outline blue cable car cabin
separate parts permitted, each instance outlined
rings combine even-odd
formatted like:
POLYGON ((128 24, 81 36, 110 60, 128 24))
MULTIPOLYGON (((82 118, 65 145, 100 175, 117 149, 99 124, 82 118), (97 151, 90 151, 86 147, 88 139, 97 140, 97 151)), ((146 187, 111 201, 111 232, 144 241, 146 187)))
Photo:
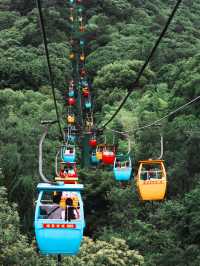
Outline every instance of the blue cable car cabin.
POLYGON ((87 87, 88 85, 88 83, 86 79, 82 78, 80 81, 80 85, 83 87, 87 87))
POLYGON ((75 95, 75 93, 73 89, 70 89, 68 92, 68 96, 70 97, 74 97, 75 95))
POLYGON ((65 134, 65 141, 73 144, 76 142, 76 135, 75 134, 71 134, 69 135, 65 134))
POLYGON ((69 135, 68 137, 68 141, 74 143, 76 140, 76 136, 74 135, 69 135))
POLYGON ((73 145, 63 145, 61 148, 61 158, 64 162, 69 163, 74 163, 76 158, 75 146, 73 145))
POLYGON ((61 184, 51 185, 52 184, 42 183, 38 184, 37 189, 39 193, 36 206, 34 223, 36 239, 39 250, 41 254, 51 254, 76 255, 79 250, 82 238, 83 238, 83 231, 85 226, 83 204, 80 191, 83 190, 83 185, 79 184, 74 185, 67 184, 63 184, 61 181, 61 184))
POLYGON ((125 156, 118 156, 115 158, 113 172, 114 170, 114 177, 116 181, 129 181, 131 179, 132 171, 132 164, 131 159, 128 155, 127 159, 125 156))
POLYGON ((91 158, 91 163, 94 164, 99 164, 100 162, 101 161, 97 158, 96 153, 97 152, 93 152, 91 155, 90 160, 91 158))
POLYGON ((89 100, 85 101, 85 107, 86 109, 90 109, 91 107, 91 102, 92 101, 89 100))

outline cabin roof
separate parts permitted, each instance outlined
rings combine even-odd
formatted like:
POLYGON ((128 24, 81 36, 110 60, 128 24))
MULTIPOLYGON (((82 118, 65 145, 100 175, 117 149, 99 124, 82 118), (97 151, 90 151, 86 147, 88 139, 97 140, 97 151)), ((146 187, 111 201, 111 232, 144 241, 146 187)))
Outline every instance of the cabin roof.
POLYGON ((50 184, 46 183, 39 183, 37 186, 37 190, 39 191, 44 190, 48 191, 46 190, 61 191, 79 191, 83 190, 84 186, 81 184, 64 184, 64 182, 59 182, 57 183, 50 184))

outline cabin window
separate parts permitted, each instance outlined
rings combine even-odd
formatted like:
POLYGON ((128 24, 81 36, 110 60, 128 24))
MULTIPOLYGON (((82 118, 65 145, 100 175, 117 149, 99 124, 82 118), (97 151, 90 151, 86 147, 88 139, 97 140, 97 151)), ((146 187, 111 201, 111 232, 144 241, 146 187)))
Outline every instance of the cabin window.
POLYGON ((61 219, 67 221, 75 220, 80 219, 80 206, 79 197, 78 193, 75 192, 61 191, 54 192, 50 191, 45 191, 42 196, 39 214, 39 219, 61 219))
POLYGON ((162 166, 161 164, 143 164, 141 170, 140 179, 143 180, 158 179, 162 179, 163 175, 163 171, 162 166))

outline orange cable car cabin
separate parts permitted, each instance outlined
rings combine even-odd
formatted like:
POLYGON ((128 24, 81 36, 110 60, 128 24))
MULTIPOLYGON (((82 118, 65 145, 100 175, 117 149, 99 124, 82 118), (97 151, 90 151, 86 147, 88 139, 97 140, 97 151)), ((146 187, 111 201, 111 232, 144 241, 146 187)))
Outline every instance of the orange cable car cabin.
POLYGON ((98 160, 102 160, 103 153, 104 147, 105 149, 106 144, 98 144, 96 148, 96 157, 98 160))
POLYGON ((69 114, 67 117, 67 123, 72 124, 76 123, 75 122, 75 115, 73 114, 69 114))
POLYGON ((75 55, 72 51, 69 55, 69 59, 73 60, 75 57, 75 55))
POLYGON ((139 161, 139 167, 138 172, 136 178, 136 184, 140 198, 141 200, 146 201, 163 200, 165 196, 167 185, 167 177, 165 168, 164 164, 164 160, 152 160, 148 159, 150 160, 145 160, 139 161))
POLYGON ((84 87, 82 90, 82 93, 84 97, 88 97, 89 95, 89 91, 88 87, 84 87))

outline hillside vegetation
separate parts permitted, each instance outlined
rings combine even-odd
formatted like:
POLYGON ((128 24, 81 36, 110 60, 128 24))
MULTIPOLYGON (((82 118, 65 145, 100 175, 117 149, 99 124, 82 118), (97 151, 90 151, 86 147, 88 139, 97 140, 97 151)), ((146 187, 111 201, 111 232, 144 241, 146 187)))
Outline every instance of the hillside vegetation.
MULTIPOLYGON (((200 124, 200 110, 198 102, 163 120, 161 127, 152 127, 142 130, 134 130, 163 117, 200 94, 200 0, 184 0, 159 48, 140 81, 139 86, 135 89, 118 115, 108 127, 113 129, 130 132, 135 172, 138 160, 157 157, 160 152, 160 133, 164 138, 164 155, 168 177, 168 188, 166 200, 162 202, 140 202, 133 181, 123 188, 113 180, 112 172, 105 169, 79 169, 80 180, 85 185, 84 198, 86 225, 85 237, 78 257, 65 257, 63 265, 110 266, 118 265, 131 266, 135 265, 154 266, 199 266, 200 256, 200 144, 199 140, 200 124)), ((33 225, 34 204, 36 197, 35 187, 39 181, 38 166, 38 143, 42 130, 39 122, 43 119, 55 119, 55 114, 37 11, 34 0, 1 0, 0 5, 0 170, 0 265, 56 265, 56 258, 39 256, 36 252, 33 225)), ((126 94, 128 88, 134 81, 142 65, 165 24, 176 1, 169 0, 94 0, 85 2, 87 54, 86 66, 92 85, 92 96, 96 125, 103 125, 111 116, 126 94)), ((43 1, 46 29, 59 109, 65 126, 66 91, 72 70, 68 57, 70 49, 69 40, 70 25, 68 18, 68 4, 62 0, 43 1)), ((51 129, 45 147, 45 171, 52 177, 55 152, 59 143, 58 132, 56 126, 51 129)), ((117 140, 122 153, 127 151, 127 140, 117 135, 117 140)), ((108 130, 104 132, 108 140, 113 140, 112 132, 108 130)))

